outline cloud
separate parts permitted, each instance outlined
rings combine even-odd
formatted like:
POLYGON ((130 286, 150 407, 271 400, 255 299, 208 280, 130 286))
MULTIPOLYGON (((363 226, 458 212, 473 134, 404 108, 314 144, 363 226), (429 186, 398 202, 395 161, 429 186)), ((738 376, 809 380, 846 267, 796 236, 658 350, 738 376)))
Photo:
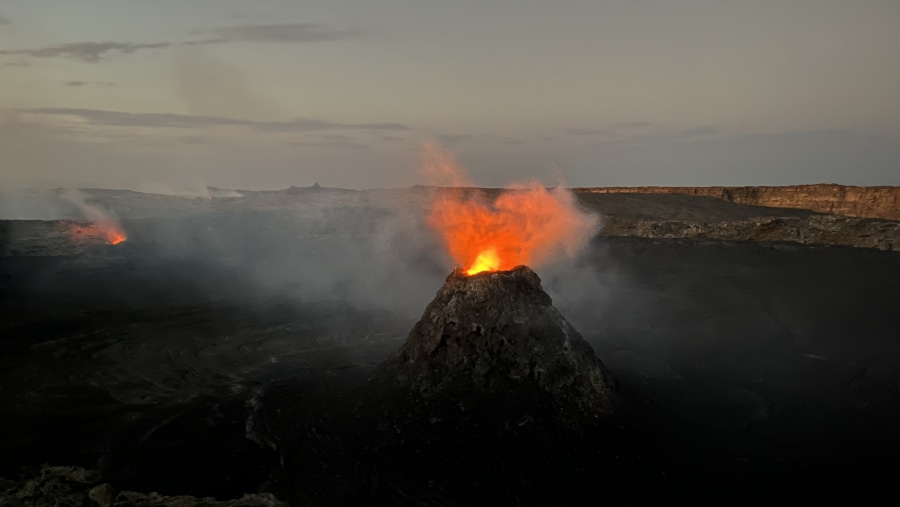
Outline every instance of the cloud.
POLYGON ((348 141, 329 141, 325 142, 303 141, 291 141, 284 144, 295 146, 306 147, 321 147, 336 148, 358 150, 372 150, 371 146, 360 143, 348 141))
POLYGON ((305 137, 311 138, 311 140, 288 141, 283 144, 295 146, 314 147, 327 147, 357 150, 369 150, 374 149, 370 146, 360 142, 356 139, 350 136, 334 134, 314 134, 307 134, 305 137))
POLYGON ((4 16, 0 16, 0 26, 8 25, 12 23, 12 21, 8 18, 4 16))
POLYGON ((202 136, 195 136, 190 135, 186 136, 177 136, 176 141, 182 144, 193 145, 202 145, 210 143, 210 138, 202 136))
POLYGON ((677 141, 690 140, 707 137, 716 134, 720 132, 720 127, 709 125, 693 127, 672 130, 637 136, 627 139, 629 141, 677 141))
POLYGON ((476 136, 469 134, 435 134, 434 136, 441 144, 448 145, 457 145, 461 143, 475 140, 476 136))
POLYGON ((580 136, 584 136, 601 134, 605 132, 603 129, 581 128, 569 128, 567 129, 563 129, 563 131, 571 135, 580 136))
MULTIPOLYGON (((283 23, 281 24, 250 24, 222 27, 199 33, 209 34, 213 37, 194 41, 141 43, 106 41, 102 42, 90 41, 65 43, 36 48, 9 50, 0 50, 0 56, 24 55, 39 58, 67 58, 95 64, 109 53, 132 54, 142 50, 168 48, 178 46, 192 46, 218 44, 233 42, 294 43, 310 43, 345 39, 357 35, 354 31, 332 29, 319 24, 301 23, 283 23)), ((8 18, 0 16, 0 25, 12 23, 8 18)))
POLYGON ((73 59, 91 63, 95 63, 108 53, 132 54, 140 50, 166 48, 172 46, 170 42, 148 43, 109 42, 79 42, 54 45, 38 48, 14 50, 0 50, 0 55, 24 55, 39 58, 52 58, 57 57, 73 59))
POLYGON ((76 80, 74 81, 68 81, 64 83, 64 86, 71 87, 79 87, 88 85, 109 86, 116 86, 117 84, 113 82, 103 81, 84 81, 76 80))
POLYGON ((570 135, 577 136, 588 136, 605 134, 608 135, 621 135, 616 131, 638 129, 657 128, 658 126, 652 123, 646 122, 621 122, 615 124, 608 128, 574 128, 558 129, 570 135))
POLYGON ((656 126, 654 124, 647 122, 621 122, 614 125, 613 124, 613 128, 618 129, 643 128, 652 127, 656 126))
POLYGON ((248 24, 223 27, 210 30, 204 33, 210 33, 216 38, 203 41, 197 41, 196 43, 230 42, 237 41, 275 43, 309 43, 347 39, 356 35, 354 31, 332 29, 318 24, 302 23, 283 23, 279 24, 248 24))
MULTIPOLYGON (((594 132, 607 134, 603 138, 592 142, 592 144, 601 145, 605 144, 616 145, 628 145, 654 143, 675 142, 700 139, 719 134, 721 130, 719 126, 707 125, 675 129, 662 127, 654 124, 646 123, 628 123, 626 124, 618 124, 611 129, 594 132), (633 129, 641 129, 635 133, 633 129)), ((564 129, 568 133, 574 135, 587 135, 587 129, 564 129)))
POLYGON ((348 124, 338 123, 322 120, 303 118, 297 118, 290 121, 282 122, 245 122, 261 130, 273 132, 298 132, 322 130, 335 129, 350 129, 384 131, 404 131, 411 130, 411 127, 398 123, 374 123, 348 124))
POLYGON ((208 126, 243 126, 269 132, 304 132, 326 130, 357 130, 402 131, 412 130, 409 126, 398 123, 340 123, 314 119, 298 118, 290 121, 276 122, 267 122, 246 120, 221 116, 203 115, 190 115, 166 113, 134 113, 89 109, 63 108, 35 108, 18 110, 22 113, 43 115, 76 117, 85 122, 96 125, 127 127, 172 128, 196 128, 208 126))

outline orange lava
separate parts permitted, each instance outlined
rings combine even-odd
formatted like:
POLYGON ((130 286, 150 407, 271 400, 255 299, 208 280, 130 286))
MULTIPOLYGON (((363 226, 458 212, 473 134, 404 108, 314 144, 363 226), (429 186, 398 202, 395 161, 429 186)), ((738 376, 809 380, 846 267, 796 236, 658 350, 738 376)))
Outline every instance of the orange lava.
POLYGON ((117 245, 127 240, 127 236, 123 230, 115 223, 110 221, 97 221, 85 226, 83 225, 74 225, 68 228, 68 235, 74 242, 79 243, 87 242, 92 243, 101 241, 110 245, 117 245))
POLYGON ((497 252, 494 248, 490 248, 480 253, 466 270, 466 275, 472 275, 484 272, 495 271, 500 268, 500 258, 497 252))
MULTIPOLYGON (((561 253, 573 255, 596 230, 597 218, 578 211, 574 196, 564 188, 547 189, 537 182, 508 186, 492 203, 481 190, 441 189, 434 201, 427 219, 429 224, 440 233, 452 258, 469 275, 485 272, 508 270, 523 264, 535 267, 561 253)), ((453 184, 466 180, 451 155, 442 152, 434 145, 427 145, 426 169, 432 174, 451 175, 453 184)))
POLYGON ((116 227, 108 227, 103 229, 103 233, 106 239, 106 243, 112 245, 116 245, 121 243, 125 241, 127 237, 124 232, 120 229, 116 227))

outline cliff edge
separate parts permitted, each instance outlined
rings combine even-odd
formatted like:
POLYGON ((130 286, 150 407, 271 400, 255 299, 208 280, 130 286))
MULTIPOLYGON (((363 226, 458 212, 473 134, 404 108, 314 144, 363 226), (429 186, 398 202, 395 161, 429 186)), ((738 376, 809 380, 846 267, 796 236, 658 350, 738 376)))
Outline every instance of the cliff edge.
POLYGON ((680 194, 712 197, 740 204, 771 207, 806 209, 818 212, 836 214, 853 217, 876 218, 891 220, 900 220, 900 186, 882 186, 864 187, 833 184, 811 184, 809 185, 775 186, 754 186, 732 187, 721 186, 701 187, 662 187, 656 186, 634 187, 595 187, 574 189, 576 193, 635 194, 680 194))

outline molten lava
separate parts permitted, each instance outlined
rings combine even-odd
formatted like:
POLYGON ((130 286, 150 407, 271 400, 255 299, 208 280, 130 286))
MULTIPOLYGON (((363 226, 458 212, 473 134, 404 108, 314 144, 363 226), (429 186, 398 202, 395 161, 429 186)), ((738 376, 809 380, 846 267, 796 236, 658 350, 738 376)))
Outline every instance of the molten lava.
POLYGON ((67 221, 65 227, 70 238, 77 243, 87 242, 94 243, 102 241, 107 244, 116 245, 126 241, 127 237, 114 213, 106 209, 97 202, 92 202, 89 195, 79 189, 68 189, 60 193, 62 200, 71 204, 86 218, 86 222, 82 221, 74 222, 67 221))
MULTIPOLYGON (((492 203, 483 191, 477 190, 446 188, 439 190, 427 219, 429 224, 441 234, 454 261, 469 275, 485 272, 507 270, 523 264, 535 266, 547 261, 559 253, 573 254, 597 231, 597 217, 580 212, 570 191, 559 188, 550 190, 535 182, 507 187, 492 203)), ((428 173, 451 178, 451 185, 467 181, 452 156, 441 151, 434 145, 427 145, 426 169, 428 173)))
POLYGON ((122 230, 118 228, 113 226, 102 229, 107 244, 114 245, 124 242, 128 238, 122 230))
POLYGON ((499 269, 500 265, 500 258, 495 249, 491 248, 482 252, 477 256, 470 267, 466 271, 466 275, 472 275, 488 271, 495 271, 499 269))
POLYGON ((83 225, 70 225, 67 230, 69 236, 75 243, 93 243, 101 241, 110 245, 117 245, 127 240, 127 236, 121 228, 113 222, 109 221, 100 221, 83 225))

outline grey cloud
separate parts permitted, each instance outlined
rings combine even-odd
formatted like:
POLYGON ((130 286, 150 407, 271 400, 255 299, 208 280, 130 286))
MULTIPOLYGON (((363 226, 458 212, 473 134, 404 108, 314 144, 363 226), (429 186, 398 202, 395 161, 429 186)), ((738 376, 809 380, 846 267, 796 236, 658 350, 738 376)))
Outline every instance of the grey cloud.
POLYGON ((49 58, 58 57, 74 59, 96 64, 105 54, 112 52, 127 54, 132 54, 140 50, 149 49, 169 48, 172 44, 168 42, 152 43, 129 43, 108 41, 106 42, 80 42, 60 44, 39 48, 15 50, 0 50, 0 55, 24 55, 39 58, 49 58))
POLYGON ((712 135, 718 133, 720 129, 716 126, 711 126, 700 126, 681 129, 644 136, 640 136, 639 139, 649 139, 659 141, 672 141, 685 140, 712 135))
POLYGON ((20 110, 21 113, 63 116, 75 116, 89 123, 99 125, 131 127, 159 127, 192 128, 208 125, 248 125, 253 123, 249 121, 213 116, 171 114, 167 113, 131 113, 115 111, 69 108, 37 108, 20 110))
POLYGON ((678 129, 669 129, 657 128, 648 133, 640 133, 632 135, 628 134, 619 134, 613 137, 594 143, 600 145, 604 144, 617 145, 629 145, 649 143, 660 143, 693 140, 713 135, 720 132, 720 127, 708 125, 678 129))
POLYGON ((310 136, 318 139, 322 139, 333 142, 354 142, 357 140, 349 136, 333 134, 312 134, 310 136))
POLYGON ((356 32, 345 30, 336 30, 318 24, 302 23, 282 23, 280 24, 247 24, 216 28, 208 32, 217 37, 206 42, 223 41, 237 41, 283 43, 308 43, 346 39, 354 36, 356 32))
POLYGON ((4 16, 0 16, 0 26, 7 25, 11 24, 12 22, 10 19, 4 16))
POLYGON ((368 150, 373 149, 369 146, 361 143, 346 141, 311 142, 304 141, 294 141, 290 142, 286 142, 285 144, 302 147, 325 147, 346 149, 359 150, 368 150))
POLYGON ((604 134, 617 135, 618 133, 609 131, 612 130, 620 130, 641 129, 653 127, 657 127, 656 125, 648 122, 621 122, 612 125, 611 129, 583 128, 573 128, 559 129, 568 134, 575 136, 587 136, 604 134))
POLYGON ((601 134, 605 132, 603 129, 579 128, 570 128, 562 130, 571 135, 582 136, 594 135, 601 134))
MULTIPOLYGON (((214 35, 210 38, 178 43, 169 42, 139 43, 106 41, 102 42, 90 41, 67 43, 35 48, 12 50, 0 50, 0 56, 24 55, 39 58, 68 58, 91 63, 99 62, 108 53, 132 54, 141 50, 166 48, 181 45, 185 46, 219 44, 239 41, 281 43, 310 43, 345 39, 356 35, 353 31, 331 29, 318 24, 298 23, 284 23, 282 24, 258 24, 238 25, 218 28, 205 32, 214 35)), ((0 25, 12 23, 6 18, 0 17, 0 25)))
POLYGON ((64 86, 71 87, 78 87, 90 85, 105 86, 116 86, 117 83, 105 81, 87 81, 76 80, 72 81, 68 81, 64 83, 64 86))
POLYGON ((199 145, 208 144, 211 140, 207 137, 201 136, 187 136, 180 136, 175 139, 181 144, 194 145, 199 145))
POLYGON ((464 142, 474 140, 476 136, 468 134, 436 134, 434 137, 444 144, 451 145, 455 145, 464 142))
MULTIPOLYGON (((604 185, 683 185, 779 185, 830 182, 855 185, 900 185, 900 173, 897 168, 900 157, 900 145, 891 137, 866 134, 850 128, 832 129, 771 134, 706 136, 696 136, 683 142, 646 142, 636 149, 629 145, 598 143, 586 147, 575 156, 564 161, 572 170, 567 172, 568 182, 576 186, 597 186, 596 159, 604 160, 604 185)), ((701 132, 703 128, 697 127, 688 131, 701 132)))
POLYGON ((622 122, 614 125, 613 124, 613 128, 620 129, 641 128, 652 127, 656 126, 654 124, 647 122, 622 122))
POLYGON ((715 134, 719 132, 719 127, 711 125, 706 126, 701 126, 690 128, 684 129, 677 131, 681 136, 692 137, 715 134))
POLYGON ((168 128, 195 128, 207 126, 244 126, 264 131, 281 132, 302 132, 335 129, 344 129, 394 131, 412 130, 409 126, 397 123, 375 123, 353 124, 332 122, 321 120, 300 118, 283 122, 263 122, 208 115, 189 115, 165 113, 133 113, 88 109, 62 108, 21 109, 21 113, 63 116, 73 116, 92 124, 110 126, 168 128))
POLYGON ((311 131, 333 129, 351 129, 385 131, 402 131, 411 130, 411 127, 398 123, 378 123, 346 124, 314 119, 301 118, 297 118, 290 121, 284 122, 249 122, 247 123, 261 130, 277 132, 296 132, 311 131))
POLYGON ((358 150, 365 149, 373 149, 365 144, 358 142, 358 140, 350 136, 334 134, 308 134, 307 136, 314 140, 295 141, 291 141, 284 143, 295 146, 322 147, 334 147, 358 150))

